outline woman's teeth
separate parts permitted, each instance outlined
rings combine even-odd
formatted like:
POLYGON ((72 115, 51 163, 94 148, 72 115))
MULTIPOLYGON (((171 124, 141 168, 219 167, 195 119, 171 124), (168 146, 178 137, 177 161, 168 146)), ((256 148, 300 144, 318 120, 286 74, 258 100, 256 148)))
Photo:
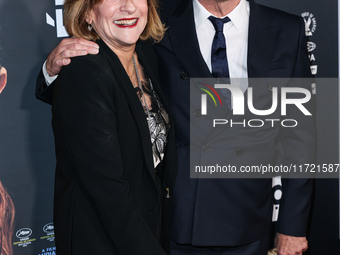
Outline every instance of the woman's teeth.
POLYGON ((115 24, 120 25, 127 26, 134 25, 136 23, 137 19, 130 19, 128 20, 118 20, 114 21, 115 24))

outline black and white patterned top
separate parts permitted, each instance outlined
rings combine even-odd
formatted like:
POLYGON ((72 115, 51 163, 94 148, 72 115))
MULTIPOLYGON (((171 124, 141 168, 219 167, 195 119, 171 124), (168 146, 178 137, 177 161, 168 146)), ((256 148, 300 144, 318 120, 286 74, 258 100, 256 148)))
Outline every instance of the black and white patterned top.
POLYGON ((169 120, 169 116, 162 104, 158 96, 153 88, 151 80, 147 78, 147 82, 141 82, 144 94, 149 96, 151 100, 151 109, 148 110, 145 105, 143 100, 143 96, 142 92, 139 87, 135 87, 138 96, 144 109, 148 124, 150 133, 152 148, 154 165, 155 169, 163 159, 166 147, 168 131, 170 126, 169 120))

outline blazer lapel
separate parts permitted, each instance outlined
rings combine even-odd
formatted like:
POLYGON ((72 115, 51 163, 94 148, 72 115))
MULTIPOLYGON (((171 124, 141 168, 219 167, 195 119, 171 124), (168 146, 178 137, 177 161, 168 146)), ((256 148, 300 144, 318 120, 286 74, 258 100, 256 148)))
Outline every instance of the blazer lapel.
POLYGON ((107 45, 102 41, 97 42, 104 51, 107 57, 111 67, 114 74, 117 79, 118 84, 124 92, 132 113, 135 119, 138 126, 140 135, 142 142, 144 156, 147 167, 153 180, 156 186, 156 179, 153 162, 152 148, 150 134, 145 114, 142 106, 139 100, 128 76, 125 71, 117 55, 109 49, 107 45))
POLYGON ((181 63, 185 69, 189 74, 190 77, 211 77, 211 74, 201 54, 197 38, 194 20, 193 11, 192 0, 185 0, 180 2, 173 14, 166 18, 167 22, 167 26, 170 28, 168 32, 169 39, 173 47, 173 50, 181 63))
POLYGON ((276 27, 268 15, 262 12, 261 6, 257 5, 253 0, 249 0, 250 8, 249 30, 248 37, 248 78, 261 77, 268 77, 271 60, 274 53, 273 51, 275 43, 274 41, 280 39, 276 37, 276 27))
MULTIPOLYGON (((161 88, 159 73, 155 73, 155 69, 151 67, 150 61, 150 57, 144 54, 145 50, 143 50, 142 45, 144 44, 137 44, 136 51, 138 55, 138 58, 144 69, 147 74, 151 80, 154 88, 160 100, 168 114, 170 121, 170 125, 168 135, 168 141, 166 150, 165 155, 166 158, 164 162, 163 169, 163 178, 164 184, 163 182, 164 187, 168 188, 174 184, 175 180, 175 176, 174 172, 177 168, 176 153, 176 149, 174 133, 174 119, 167 99, 161 88)), ((167 192, 173 193, 169 189, 167 192)), ((154 60, 157 61, 157 58, 154 60)))

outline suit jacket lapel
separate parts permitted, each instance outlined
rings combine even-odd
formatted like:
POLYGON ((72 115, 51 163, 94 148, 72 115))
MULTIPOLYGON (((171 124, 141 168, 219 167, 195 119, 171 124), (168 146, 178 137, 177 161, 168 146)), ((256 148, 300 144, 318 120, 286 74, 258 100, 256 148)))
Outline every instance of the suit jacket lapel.
POLYGON ((142 106, 131 83, 129 78, 125 71, 116 54, 113 53, 103 41, 96 42, 100 45, 101 49, 104 49, 105 54, 106 54, 111 67, 114 74, 117 79, 117 82, 124 92, 132 113, 135 119, 139 129, 140 136, 142 140, 143 151, 146 164, 148 169, 155 184, 156 184, 156 178, 154 169, 151 140, 148 126, 145 114, 142 106))
POLYGON ((193 11, 192 0, 185 0, 180 3, 172 15, 166 18, 167 24, 170 28, 168 32, 169 39, 173 47, 172 51, 173 50, 186 71, 188 72, 190 77, 211 77, 211 74, 201 54, 197 38, 194 20, 193 11))
POLYGON ((275 25, 267 14, 263 13, 262 7, 256 4, 253 0, 249 0, 250 6, 249 32, 248 35, 248 78, 261 77, 268 77, 271 60, 272 59, 275 42, 275 40, 280 39, 275 37, 276 33, 275 25))

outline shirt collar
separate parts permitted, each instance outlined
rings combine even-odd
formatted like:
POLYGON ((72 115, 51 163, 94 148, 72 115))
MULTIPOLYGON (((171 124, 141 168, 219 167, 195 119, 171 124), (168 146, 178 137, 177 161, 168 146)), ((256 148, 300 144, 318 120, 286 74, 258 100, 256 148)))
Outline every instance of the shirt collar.
MULTIPOLYGON (((249 17, 250 10, 249 7, 249 3, 245 0, 240 0, 240 3, 227 15, 230 19, 232 23, 235 27, 238 30, 242 29, 245 19, 244 17, 249 17)), ((209 16, 214 16, 197 0, 193 0, 194 17, 195 21, 196 29, 197 29, 207 20, 209 16)))

